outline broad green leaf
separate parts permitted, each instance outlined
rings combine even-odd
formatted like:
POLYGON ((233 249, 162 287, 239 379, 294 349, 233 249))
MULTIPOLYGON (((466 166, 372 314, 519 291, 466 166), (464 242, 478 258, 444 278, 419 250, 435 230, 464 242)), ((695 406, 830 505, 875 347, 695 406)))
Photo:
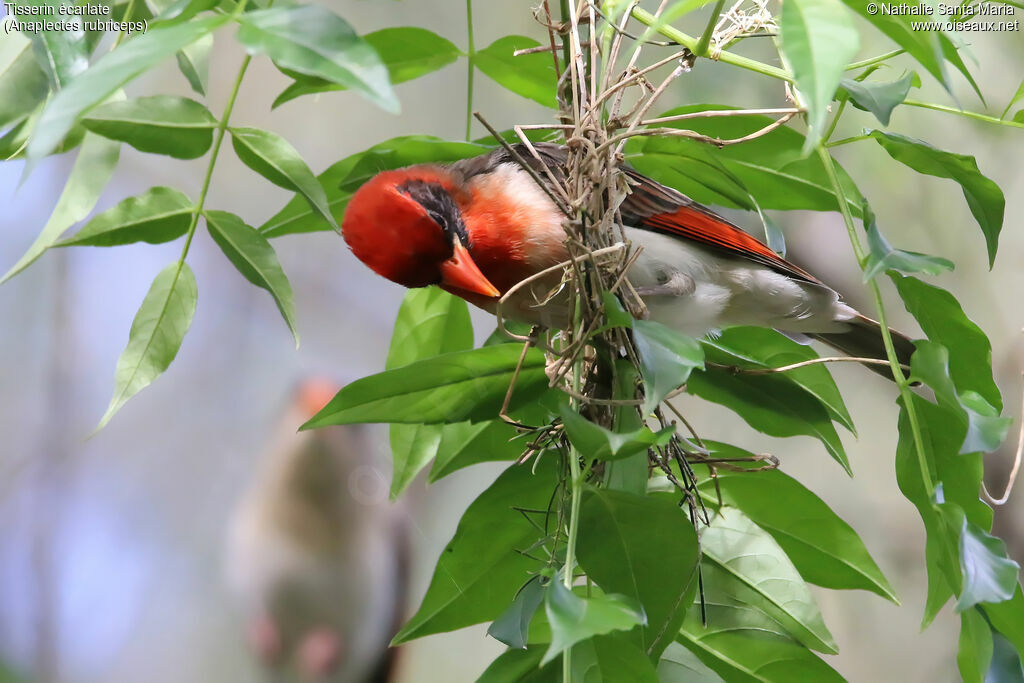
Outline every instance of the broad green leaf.
POLYGON ((147 4, 154 16, 154 23, 158 25, 184 23, 201 12, 213 9, 220 4, 220 0, 147 0, 147 4))
POLYGON ((7 272, 0 280, 1 284, 23 270, 36 260, 45 250, 54 244, 68 227, 86 217, 95 205, 111 177, 119 157, 120 145, 89 132, 84 138, 74 165, 59 199, 42 231, 26 252, 7 272))
POLYGON ((662 683, 724 683, 724 679, 707 666, 695 655, 677 642, 672 642, 663 654, 657 666, 658 680, 662 683))
POLYGON ((840 0, 791 0, 783 3, 780 24, 780 50, 792 69, 795 85, 807 110, 809 134, 804 144, 804 152, 807 153, 816 146, 824 132, 828 109, 845 71, 846 64, 851 61, 859 48, 859 37, 850 17, 840 0))
POLYGON ((915 73, 907 72, 900 78, 894 81, 884 82, 863 82, 847 78, 842 79, 840 83, 840 90, 845 90, 854 106, 860 109, 871 112, 882 125, 889 126, 892 111, 905 100, 910 89, 915 73))
POLYGON ((194 206, 190 199, 178 190, 166 187, 152 187, 141 195, 126 199, 92 219, 74 235, 59 242, 53 246, 97 246, 108 247, 140 242, 155 244, 171 241, 185 234, 190 224, 194 206))
POLYGON ((830 455, 850 474, 851 470, 848 458, 828 412, 820 401, 789 380, 771 374, 763 375, 737 374, 709 365, 704 371, 693 373, 687 383, 687 392, 712 402, 728 407, 755 429, 769 435, 782 437, 804 435, 811 436, 821 441, 830 455))
POLYGON ((530 623, 537 610, 544 601, 548 587, 542 584, 542 578, 538 575, 529 580, 520 590, 507 610, 492 623, 487 632, 490 636, 512 648, 526 649, 530 623))
POLYGON ((203 105, 191 99, 173 96, 160 95, 106 103, 94 109, 81 120, 88 130, 112 139, 125 142, 144 152, 164 154, 181 159, 193 159, 202 156, 210 148, 217 121, 203 105))
POLYGON ((229 21, 229 16, 212 16, 176 26, 156 28, 136 37, 101 57, 86 71, 79 75, 48 102, 29 140, 28 149, 29 167, 55 149, 81 115, 105 100, 123 85, 158 63, 229 21))
POLYGON ((960 614, 961 628, 957 658, 958 668, 964 683, 984 683, 992 659, 993 649, 993 641, 992 632, 985 618, 979 609, 967 609, 960 614))
POLYGON ((475 423, 467 422, 444 425, 441 430, 441 439, 437 449, 434 463, 428 476, 428 482, 432 483, 462 468, 484 462, 514 460, 518 458, 525 449, 527 441, 513 440, 517 433, 514 427, 500 419, 475 423))
POLYGON ((194 276, 187 263, 173 262, 158 274, 143 301, 132 324, 127 345, 117 363, 114 393, 107 410, 96 429, 102 429, 114 415, 131 397, 150 384, 165 371, 175 357, 192 320, 197 300, 197 290, 194 276))
MULTIPOLYGON (((780 367, 817 358, 818 354, 810 346, 800 344, 773 329, 752 327, 739 327, 727 329, 715 339, 707 338, 701 340, 707 361, 724 365, 754 369, 780 367)), ((820 403, 834 420, 856 434, 855 428, 838 388, 826 364, 815 364, 776 375, 796 385, 820 403)))
POLYGON ((999 390, 993 379, 991 356, 991 344, 983 331, 967 317, 956 298, 945 290, 914 278, 891 274, 906 308, 916 319, 928 338, 941 344, 948 350, 950 373, 959 392, 975 391, 998 410, 1002 409, 1002 401, 999 390))
POLYGON ((973 156, 952 153, 938 149, 920 140, 894 133, 872 129, 869 134, 882 146, 891 157, 919 173, 953 180, 960 185, 971 212, 981 228, 986 241, 990 265, 994 263, 1004 216, 1005 200, 1002 192, 997 184, 981 173, 973 156))
POLYGON ((208 88, 209 78, 209 58, 213 45, 213 36, 208 34, 178 52, 176 58, 179 69, 185 77, 194 91, 199 94, 205 96, 208 88))
MULTIPOLYGON (((66 86, 77 76, 88 68, 91 49, 89 44, 88 35, 82 28, 82 18, 74 15, 55 15, 53 19, 70 25, 69 30, 42 30, 29 34, 37 60, 46 74, 52 91, 58 91, 66 86)), ((52 0, 27 0, 23 5, 38 7, 48 7, 55 11, 61 4, 52 0)), ((38 19, 42 17, 23 17, 23 19, 38 19)))
POLYGON ((790 637, 782 627, 762 610, 764 600, 753 603, 739 598, 743 593, 743 586, 716 564, 707 562, 703 566, 704 587, 707 624, 702 624, 701 604, 693 604, 676 639, 725 681, 735 682, 792 683, 796 681, 843 681, 842 677, 811 651, 790 637))
POLYGON ((958 399, 961 407, 966 413, 968 420, 968 432, 961 450, 961 454, 980 452, 988 453, 996 451, 1005 440, 1013 420, 1008 417, 1000 417, 997 411, 982 397, 974 391, 967 391, 959 394, 958 399))
POLYGON ((838 649, 822 618, 809 589, 783 550, 769 534, 755 524, 740 509, 722 506, 701 536, 701 549, 706 557, 765 601, 764 610, 773 619, 783 626, 788 633, 807 647, 831 654, 837 653, 838 649))
MULTIPOLYGON (((385 367, 392 369, 444 353, 469 350, 473 345, 473 332, 467 306, 463 300, 435 287, 408 290, 399 310, 385 367)), ((396 499, 438 452, 445 428, 457 428, 462 425, 418 425, 392 424, 389 431, 394 467, 391 490, 391 499, 396 499)))
MULTIPOLYGON (((1024 652, 1024 595, 1019 584, 1010 600, 997 603, 986 603, 980 606, 984 612, 994 630, 998 632, 994 639, 996 650, 994 660, 999 658, 999 646, 1000 634, 1005 637, 1007 648, 1011 651, 1016 650, 1017 653, 1024 652)), ((1016 664, 1020 667, 1020 660, 1018 656, 1016 664)), ((997 663, 993 661, 993 668, 997 663)))
MULTIPOLYGON (((462 53, 455 45, 446 39, 426 29, 410 26, 384 29, 367 34, 363 38, 377 53, 388 72, 390 82, 394 85, 411 80, 440 69, 456 60, 462 53)), ((321 78, 300 77, 283 91, 275 100, 271 107, 275 107, 303 95, 343 90, 347 87, 321 78)))
POLYGON ((635 626, 647 623, 642 607, 634 600, 624 596, 609 594, 587 598, 576 595, 556 579, 550 585, 545 598, 545 609, 552 632, 552 642, 541 661, 542 666, 575 644, 595 636, 622 630, 630 630, 635 626))
MULTIPOLYGON (((738 471, 719 469, 714 479, 704 474, 706 466, 694 464, 700 483, 699 490, 707 505, 716 505, 719 493, 723 503, 739 509, 774 538, 806 581, 832 589, 867 589, 897 603, 895 593, 856 532, 816 495, 796 480, 778 469, 759 471, 738 471), (780 500, 786 501, 786 505, 779 505, 780 500)), ((713 457, 733 459, 733 465, 741 465, 743 459, 749 459, 751 468, 762 465, 752 453, 727 444, 705 440, 704 444, 713 457)))
POLYGON ((618 683, 626 681, 633 683, 659 683, 658 673, 653 663, 640 648, 620 633, 614 633, 609 635, 597 636, 576 644, 572 651, 572 667, 571 680, 589 683, 618 683))
MULTIPOLYGON (((1015 93, 1010 100, 1000 116, 1000 118, 1005 120, 1011 109, 1016 103, 1024 98, 1024 80, 1023 80, 1015 93)), ((1020 114, 1018 111, 1018 117, 1020 114)))
POLYGON ((324 218, 335 231, 339 229, 329 209, 324 189, 292 145, 283 138, 272 132, 253 128, 232 128, 230 129, 232 143, 237 155, 247 166, 278 186, 297 192, 303 196, 312 208, 324 218))
MULTIPOLYGON (((486 420, 497 417, 520 359, 521 349, 516 345, 500 345, 468 351, 444 354, 357 380, 344 387, 328 405, 301 428, 307 429, 337 424, 368 422, 412 423, 444 423, 486 420)), ((548 389, 544 354, 532 348, 524 359, 516 381, 511 405, 520 405, 536 399, 548 389)))
POLYGON ((386 369, 393 369, 440 354, 471 349, 473 345, 473 329, 465 301, 436 287, 409 289, 397 314, 388 355, 385 365, 386 369))
POLYGON ((696 592, 695 572, 699 553, 697 539, 691 521, 673 500, 602 489, 585 489, 580 510, 580 528, 577 550, 581 567, 604 591, 626 595, 643 606, 648 621, 637 629, 632 638, 645 652, 657 658, 674 637, 696 592))
POLYGON ((646 427, 630 432, 616 432, 594 424, 574 411, 568 404, 563 404, 561 414, 565 431, 571 442, 585 458, 604 461, 624 459, 640 453, 645 453, 651 448, 657 445, 663 446, 668 443, 675 431, 674 426, 669 426, 656 433, 646 427))
POLYGON ((562 683, 561 661, 551 661, 544 667, 540 668, 540 661, 546 649, 546 645, 530 645, 523 649, 509 649, 492 662, 475 683, 562 683))
POLYGON ((922 273, 937 275, 954 269, 954 264, 946 259, 921 253, 892 248, 879 229, 875 217, 866 201, 863 206, 863 220, 870 250, 863 277, 865 283, 885 271, 894 270, 909 274, 922 273))
MULTIPOLYGON (((679 137, 653 136, 633 138, 626 146, 627 161, 640 171, 685 193, 694 199, 705 203, 751 208, 754 200, 763 209, 836 211, 837 200, 818 155, 803 156, 805 137, 794 129, 784 126, 742 144, 716 149, 704 143, 679 137), (729 177, 723 177, 717 166, 726 170, 729 177), (753 199, 740 200, 737 193, 753 199)), ((688 129, 723 140, 749 136, 775 121, 769 116, 728 116, 696 118, 656 125, 688 129)), ((862 197, 854 183, 840 166, 835 164, 843 191, 853 216, 860 216, 862 197)), ((680 107, 664 112, 661 116, 695 113, 708 110, 728 110, 736 107, 715 104, 680 107)))
POLYGON ((225 255, 243 276, 251 283, 266 290, 273 298, 279 310, 295 339, 297 347, 299 342, 292 289, 273 248, 263 236, 236 215, 228 212, 211 210, 203 213, 211 236, 225 255))
POLYGON ((666 396, 686 383, 693 369, 704 369, 704 354, 699 342, 655 321, 645 320, 635 320, 633 324, 633 339, 639 355, 645 388, 645 398, 642 410, 646 413, 654 409, 666 396))
POLYGON ((391 113, 398 113, 399 104, 388 78, 387 71, 379 56, 367 42, 358 36, 347 22, 326 8, 315 5, 296 5, 292 6, 253 11, 241 15, 238 39, 251 54, 267 54, 277 66, 353 89, 378 106, 391 113))
POLYGON ((962 577, 962 584, 956 608, 961 612, 981 603, 996 603, 1010 600, 1016 591, 1020 565, 1007 557, 1005 543, 1000 539, 990 535, 976 525, 968 521, 959 506, 948 504, 939 505, 946 521, 952 528, 959 528, 959 558, 962 577))
MULTIPOLYGON (((476 156, 492 151, 493 147, 472 143, 447 141, 427 136, 405 136, 391 139, 334 163, 317 178, 326 191, 327 202, 333 217, 340 222, 348 202, 354 192, 367 180, 380 171, 426 162, 446 162, 476 156)), ((296 233, 327 230, 330 226, 316 214, 307 203, 296 196, 280 211, 258 229, 268 238, 296 233)))
POLYGON ((19 33, 6 34, 0 44, 0 129, 23 119, 33 112, 48 94, 47 78, 33 56, 31 41, 19 33))
POLYGON ((554 62, 551 54, 542 52, 514 57, 514 51, 538 46, 539 42, 527 37, 511 35, 499 39, 486 48, 477 52, 472 58, 475 66, 486 75, 507 89, 551 109, 557 108, 556 92, 557 88, 554 62))
POLYGON ((518 590, 533 571, 540 569, 540 563, 522 554, 545 533, 518 510, 546 510, 556 483, 556 457, 542 456, 532 467, 511 466, 466 509, 452 539, 441 553, 428 589, 417 612, 393 639, 395 645, 430 634, 448 631, 497 618, 513 600, 518 590))

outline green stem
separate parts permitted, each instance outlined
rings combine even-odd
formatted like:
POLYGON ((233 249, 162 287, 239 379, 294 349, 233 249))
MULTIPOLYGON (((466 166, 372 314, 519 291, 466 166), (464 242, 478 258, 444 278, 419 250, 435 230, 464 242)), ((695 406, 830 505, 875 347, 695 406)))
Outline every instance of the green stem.
POLYGON ((475 50, 473 20, 472 9, 472 0, 466 0, 467 32, 468 49, 467 58, 467 98, 466 124, 465 137, 466 141, 470 141, 471 137, 471 130, 473 115, 473 100, 475 68, 475 50))
POLYGON ((827 142, 831 137, 835 130, 849 100, 844 98, 841 102, 834 116, 830 126, 824 135, 822 139, 827 142))
POLYGON ((847 144, 870 138, 872 136, 868 134, 860 134, 862 135, 852 136, 835 141, 826 143, 825 146, 830 148, 847 144))
MULTIPOLYGON (((893 378, 896 383, 911 426, 911 431, 921 476, 929 500, 934 500, 935 488, 924 447, 921 431, 908 381, 904 375, 895 351, 890 330, 888 326, 883 301, 878 284, 873 277, 867 282, 874 302, 886 352, 892 371, 893 378)), ((834 162, 825 145, 819 144, 818 153, 837 199, 847 230, 849 239, 860 268, 863 270, 867 261, 867 256, 856 230, 851 212, 834 166, 834 162)))
MULTIPOLYGON (((125 13, 122 18, 122 22, 126 23, 130 21, 134 13, 134 9, 136 0, 129 0, 125 13)), ((111 48, 112 50, 118 47, 126 34, 124 31, 119 31, 117 38, 111 48)))
MULTIPOLYGON (((771 77, 789 82, 793 81, 793 75, 782 69, 745 57, 726 51, 722 51, 714 58, 718 61, 759 73, 771 77)), ((632 16, 645 25, 654 29, 659 33, 679 44, 696 53, 699 40, 670 26, 658 26, 656 17, 649 12, 636 6, 632 11, 632 16)))
POLYGON ((848 64, 845 68, 847 71, 875 65, 888 60, 905 52, 905 49, 900 48, 871 58, 848 64))
POLYGON ((724 0, 719 0, 709 18, 708 23, 696 47, 693 51, 697 56, 703 57, 707 56, 707 50, 716 25, 724 4, 724 0))
POLYGON ((1018 128, 1024 128, 1024 124, 1010 120, 1004 120, 992 116, 970 111, 966 111, 947 106, 911 100, 904 100, 903 104, 914 107, 933 110, 957 115, 988 123, 1018 128))

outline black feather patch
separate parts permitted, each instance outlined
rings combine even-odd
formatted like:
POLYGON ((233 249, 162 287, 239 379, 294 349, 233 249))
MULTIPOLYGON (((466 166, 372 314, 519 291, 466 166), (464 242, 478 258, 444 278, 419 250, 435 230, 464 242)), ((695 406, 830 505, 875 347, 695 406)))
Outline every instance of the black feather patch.
POLYGON ((414 179, 399 185, 397 189, 411 198, 422 206, 433 220, 442 228, 449 239, 458 238, 463 245, 469 247, 469 240, 462 214, 453 197, 440 183, 423 180, 414 179))

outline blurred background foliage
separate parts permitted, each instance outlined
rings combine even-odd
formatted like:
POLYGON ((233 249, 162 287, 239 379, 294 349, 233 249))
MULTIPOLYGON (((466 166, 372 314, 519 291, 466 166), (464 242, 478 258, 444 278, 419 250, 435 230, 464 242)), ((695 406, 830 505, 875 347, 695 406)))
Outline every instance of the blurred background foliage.
MULTIPOLYGON (((156 272, 179 254, 177 244, 57 250, 0 288, 0 654, 14 671, 59 681, 245 681, 258 677, 222 578, 229 515, 255 473, 298 381, 316 375, 342 383, 383 368, 395 313, 404 292, 358 264, 333 232, 279 238, 274 245, 293 287, 303 345, 298 351, 271 300, 240 277, 202 230, 189 259, 199 284, 199 303, 190 333, 170 370, 90 440, 86 438, 107 405, 114 368, 136 309, 156 272)), ((849 680, 957 681, 954 648, 959 627, 949 605, 927 631, 919 633, 925 594, 922 524, 892 477, 897 415, 891 383, 844 363, 833 370, 861 436, 845 438, 855 478, 841 476, 817 442, 804 438, 778 440, 756 433, 724 409, 686 397, 686 414, 709 436, 728 434, 736 445, 780 456, 782 467, 817 493, 856 528, 900 596, 902 607, 863 593, 813 590, 843 653, 827 660, 849 680)), ((1008 202, 1000 252, 992 271, 958 186, 893 164, 881 149, 837 148, 835 155, 869 198, 884 231, 897 246, 950 258, 957 269, 939 280, 992 339, 994 370, 1010 416, 1020 412, 1024 275, 1022 131, 990 126, 937 112, 900 107, 890 128, 977 158, 980 169, 1001 186, 1008 202)), ((337 160, 393 136, 423 133, 456 140, 465 136, 466 65, 463 58, 437 72, 397 87, 403 112, 390 116, 352 93, 329 93, 270 107, 289 81, 266 61, 255 60, 240 92, 232 123, 278 131, 292 143, 316 174, 337 160)), ((471 467, 426 488, 420 480, 406 509, 412 549, 411 608, 423 594, 436 558, 466 506, 504 465, 471 467)), ((1 164, 0 264, 12 264, 32 242, 58 196, 72 161, 67 155, 44 159, 20 187, 21 163, 1 164)), ((856 308, 871 310, 838 213, 772 212, 786 234, 790 258, 827 278, 856 308)), ((418 640, 404 647, 398 680, 419 682, 470 680, 503 649, 481 626, 418 640)), ((466 5, 453 0, 391 1, 326 1, 361 33, 398 25, 422 26, 466 48, 466 5)), ((703 60, 662 99, 663 107, 710 102, 740 106, 786 106, 777 84, 723 64, 703 60)), ((98 211, 159 184, 197 195, 205 162, 146 155, 125 146, 113 181, 98 204, 98 211)), ((972 71, 996 116, 1017 89, 1024 61, 1024 33, 971 33, 972 71)), ((279 210, 291 193, 267 185, 228 153, 218 163, 208 205, 235 212, 256 226, 279 210)), ((474 22, 478 48, 511 33, 546 38, 526 2, 476 2, 474 22)), ((474 105, 500 130, 516 123, 549 122, 550 112, 476 74, 474 105)), ((209 91, 212 111, 221 111, 242 54, 226 33, 214 45, 209 91)), ((996 513, 996 533, 1007 539, 1012 557, 1024 557, 1024 500, 1019 493, 996 513)), ((128 86, 128 94, 191 94, 171 60, 128 86)), ((956 74, 954 98, 927 76, 918 99, 986 111, 966 81, 956 74)), ((390 474, 386 429, 371 430, 372 459, 380 484, 370 495, 386 498, 390 474)), ((1001 492, 1015 441, 1013 437, 987 463, 990 490, 1001 492)), ((894 295, 886 298, 894 326, 914 336, 919 330, 894 295)), ((891 49, 879 33, 864 31, 862 56, 891 49)), ((835 136, 856 135, 874 119, 857 111, 835 136)), ((474 314, 478 341, 491 332, 493 320, 474 314)), ((741 224, 756 227, 755 215, 738 215, 741 224)))

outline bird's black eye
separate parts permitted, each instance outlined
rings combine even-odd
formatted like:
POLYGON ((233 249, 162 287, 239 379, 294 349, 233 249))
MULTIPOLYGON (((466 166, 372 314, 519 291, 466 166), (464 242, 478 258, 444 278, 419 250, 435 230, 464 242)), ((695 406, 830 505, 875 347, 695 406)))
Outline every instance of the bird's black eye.
POLYGON ((410 180, 398 186, 398 191, 407 195, 422 206, 433 220, 441 227, 449 241, 454 243, 456 238, 465 246, 469 247, 469 239, 461 212, 453 197, 440 183, 423 180, 410 180))

